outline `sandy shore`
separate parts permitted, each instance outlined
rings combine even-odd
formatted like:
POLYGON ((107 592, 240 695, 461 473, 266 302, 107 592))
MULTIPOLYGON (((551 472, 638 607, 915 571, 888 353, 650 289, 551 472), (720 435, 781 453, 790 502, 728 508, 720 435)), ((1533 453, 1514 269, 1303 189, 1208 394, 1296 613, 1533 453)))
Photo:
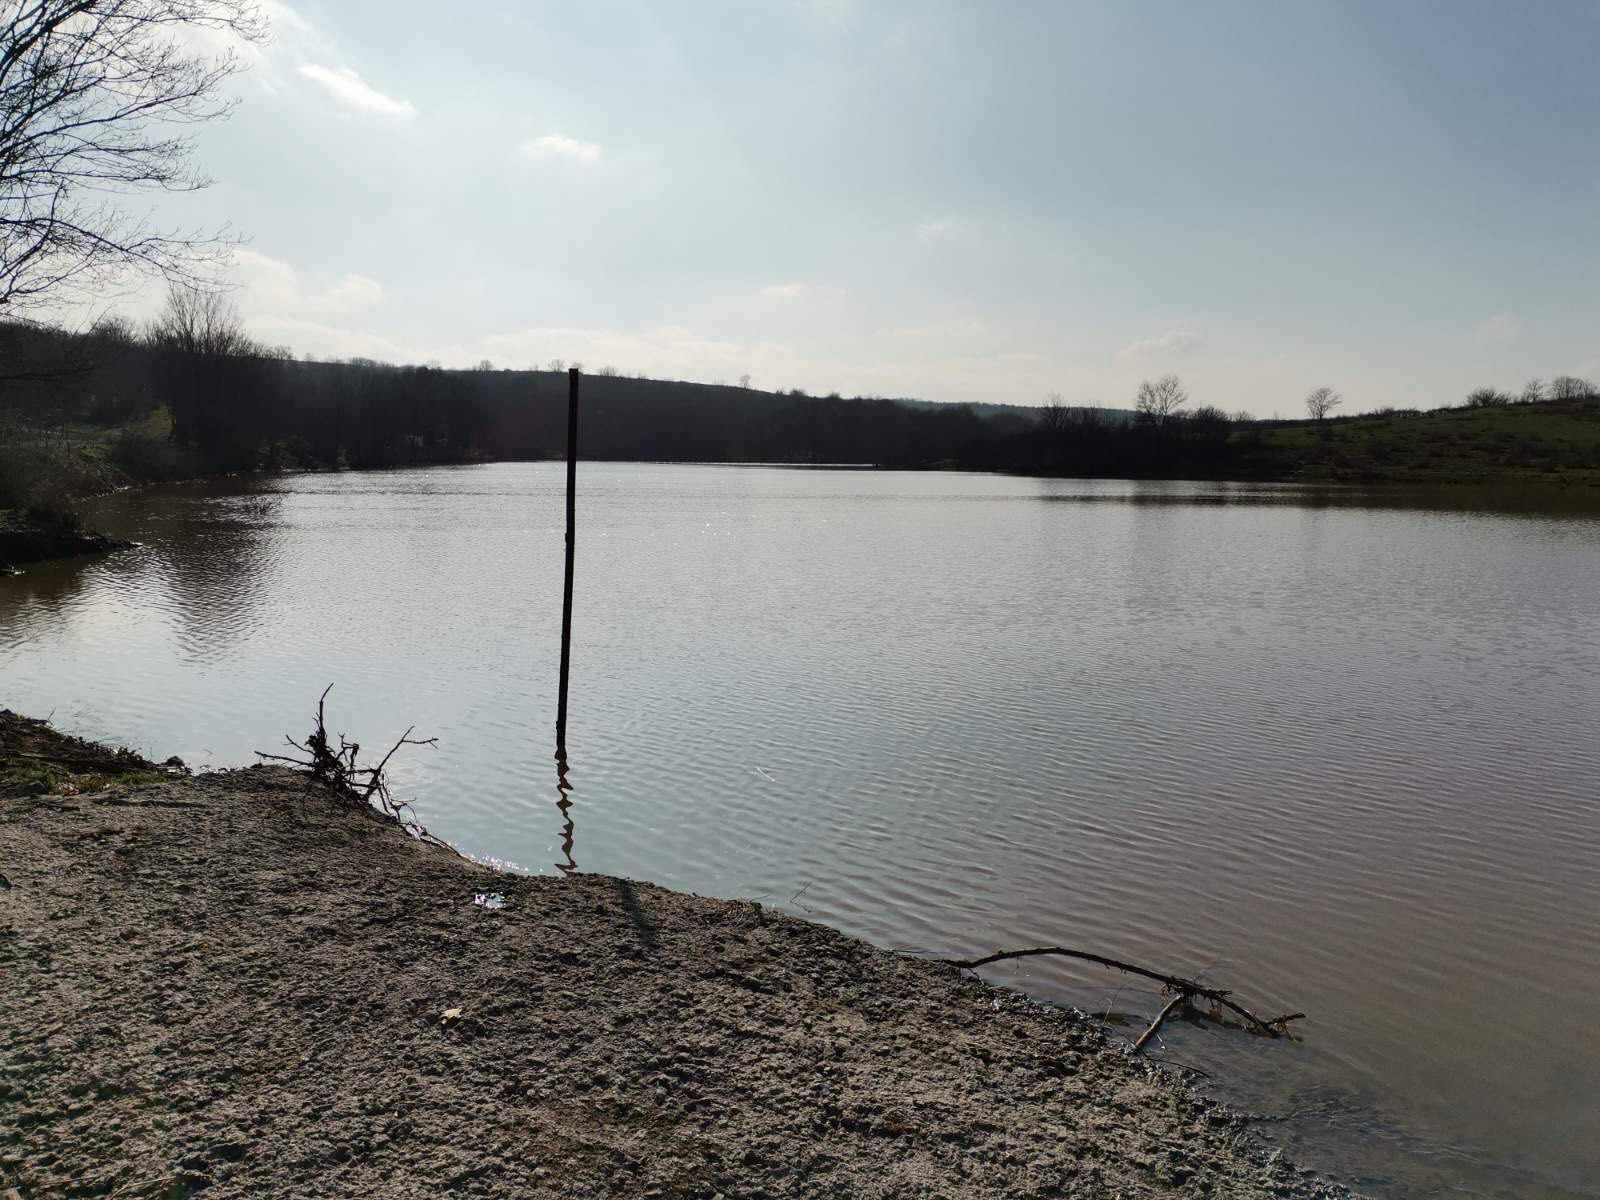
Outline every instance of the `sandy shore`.
POLYGON ((714 901, 610 877, 534 878, 500 875, 418 841, 290 771, 262 768, 179 779, 7 714, 0 722, 0 1199, 81 1196, 642 1197, 1281 1196, 1337 1194, 1262 1150, 1242 1121, 1109 1042, 1087 1021, 992 988, 950 967, 904 957, 750 903, 714 901), (497 911, 474 903, 481 892, 505 897, 497 911))

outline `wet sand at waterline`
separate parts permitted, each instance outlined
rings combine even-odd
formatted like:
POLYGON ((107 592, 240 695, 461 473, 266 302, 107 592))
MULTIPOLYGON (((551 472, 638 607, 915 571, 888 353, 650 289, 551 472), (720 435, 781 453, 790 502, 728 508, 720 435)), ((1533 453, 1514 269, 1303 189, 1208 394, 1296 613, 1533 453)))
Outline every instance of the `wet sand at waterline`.
MULTIPOLYGON (((557 879, 502 875, 417 839, 294 772, 274 767, 144 783, 57 775, 0 799, 4 988, 0 990, 0 1186, 23 1196, 336 1196, 890 1197, 895 1196, 1327 1196, 1340 1194, 1263 1149, 1242 1120, 1107 1039, 1083 1017, 995 989, 951 967, 907 957, 749 903, 707 900, 598 874, 557 879)), ((0 747, 43 732, 7 714, 0 747)))

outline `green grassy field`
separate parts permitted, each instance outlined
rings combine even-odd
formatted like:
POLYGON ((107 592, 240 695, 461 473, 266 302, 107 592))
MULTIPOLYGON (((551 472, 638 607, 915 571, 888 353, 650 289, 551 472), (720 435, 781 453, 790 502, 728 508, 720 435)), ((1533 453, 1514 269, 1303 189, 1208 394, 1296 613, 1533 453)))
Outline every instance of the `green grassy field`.
POLYGON ((1481 408, 1456 408, 1419 413, 1392 413, 1331 419, 1321 424, 1309 421, 1265 425, 1237 436, 1258 437, 1262 462, 1276 474, 1307 480, 1375 480, 1399 482, 1474 482, 1528 480, 1600 485, 1600 398, 1481 408))

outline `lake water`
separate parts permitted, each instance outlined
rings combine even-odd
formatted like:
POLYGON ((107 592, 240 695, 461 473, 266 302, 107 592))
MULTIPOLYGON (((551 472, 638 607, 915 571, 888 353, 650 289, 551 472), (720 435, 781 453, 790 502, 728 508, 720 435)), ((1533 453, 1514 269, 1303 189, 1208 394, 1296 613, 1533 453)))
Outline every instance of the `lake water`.
MULTIPOLYGON (((201 483, 109 498, 95 522, 145 544, 120 556, 45 566, 0 584, 0 704, 192 764, 237 764, 308 728, 318 692, 331 682, 331 724, 373 748, 411 725, 440 744, 400 756, 395 775, 428 826, 466 850, 546 873, 576 866, 719 896, 756 898, 900 949, 950 954, 1059 942, 1217 981, 1260 1012, 1308 1011, 1299 1044, 1178 1025, 1161 1053, 1212 1073, 1216 1088, 1273 1118, 1263 1128, 1299 1158, 1385 1195, 1600 1197, 1600 518, 1472 510, 1398 498, 1239 485, 1063 481, 954 474, 595 464, 582 470, 568 809, 559 808, 552 747, 561 583, 562 467, 550 463, 201 483)), ((1153 1013, 1161 998, 1119 975, 1037 959, 992 977, 1084 1008, 1153 1013)))

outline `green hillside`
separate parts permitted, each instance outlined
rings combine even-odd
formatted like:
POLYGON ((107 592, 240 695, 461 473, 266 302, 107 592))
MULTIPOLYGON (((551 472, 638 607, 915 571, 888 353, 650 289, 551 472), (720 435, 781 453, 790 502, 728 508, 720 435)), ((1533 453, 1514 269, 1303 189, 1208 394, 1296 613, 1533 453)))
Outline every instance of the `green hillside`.
POLYGON ((1580 399, 1420 412, 1391 412, 1326 420, 1276 423, 1254 426, 1235 436, 1253 441, 1264 473, 1309 480, 1378 480, 1400 482, 1463 482, 1538 478, 1600 484, 1600 395, 1580 399))

